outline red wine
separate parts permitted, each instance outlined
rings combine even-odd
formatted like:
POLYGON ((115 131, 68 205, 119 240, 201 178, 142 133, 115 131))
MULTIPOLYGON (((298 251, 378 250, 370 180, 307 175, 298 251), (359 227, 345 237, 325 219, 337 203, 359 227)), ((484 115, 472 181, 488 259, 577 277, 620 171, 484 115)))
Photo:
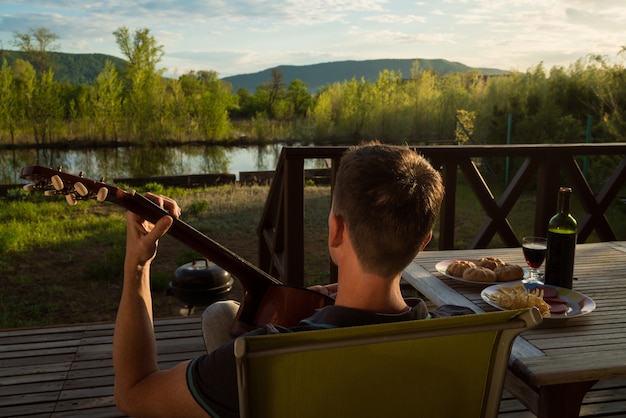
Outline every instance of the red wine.
POLYGON ((571 189, 562 187, 559 191, 558 208, 558 213, 551 218, 548 225, 546 262, 545 273, 545 284, 557 286, 571 289, 572 285, 575 251, 577 236, 577 222, 569 212, 569 201, 571 193, 571 189))
POLYGON ((523 246, 523 250, 524 256, 529 267, 534 268, 539 268, 542 264, 545 258, 547 249, 546 245, 538 243, 528 243, 523 246))

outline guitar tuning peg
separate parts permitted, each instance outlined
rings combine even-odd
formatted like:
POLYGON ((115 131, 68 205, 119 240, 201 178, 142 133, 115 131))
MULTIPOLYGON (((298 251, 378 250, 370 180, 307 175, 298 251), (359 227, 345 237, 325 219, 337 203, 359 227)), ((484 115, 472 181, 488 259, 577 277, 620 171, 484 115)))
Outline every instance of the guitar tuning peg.
POLYGON ((102 183, 106 182, 105 181, 105 177, 101 177, 99 181, 102 183))
POLYGON ((88 190, 81 182, 77 182, 74 184, 74 188, 79 195, 84 197, 85 196, 88 194, 88 190))
POLYGON ((56 191, 52 190, 45 190, 44 193, 45 196, 52 196, 56 195, 56 191))
POLYGON ((31 191, 34 190, 34 184, 26 184, 24 185, 23 186, 23 190, 27 191, 31 191))
POLYGON ((97 201, 100 202, 104 202, 106 199, 108 195, 108 189, 105 187, 101 187, 103 188, 100 188, 97 194, 97 201))
POLYGON ((73 194, 68 194, 66 195, 65 196, 66 200, 69 205, 72 206, 76 205, 78 201, 77 200, 73 194))
POLYGON ((54 188, 58 191, 63 190, 64 186, 62 179, 57 175, 55 175, 51 177, 51 181, 54 188))
POLYGON ((83 178, 84 176, 84 171, 80 171, 79 176, 79 177, 83 178))

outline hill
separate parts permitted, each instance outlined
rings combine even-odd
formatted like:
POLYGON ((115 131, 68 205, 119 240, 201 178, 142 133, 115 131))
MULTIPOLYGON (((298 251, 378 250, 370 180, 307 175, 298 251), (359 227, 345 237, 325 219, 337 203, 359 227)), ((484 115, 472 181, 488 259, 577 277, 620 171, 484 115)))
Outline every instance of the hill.
MULTIPOLYGON (((319 88, 334 82, 341 82, 355 78, 359 81, 362 77, 369 81, 376 81, 380 72, 386 70, 400 71, 405 78, 409 78, 411 68, 416 59, 379 59, 377 60, 353 61, 342 61, 298 66, 286 65, 270 68, 254 73, 224 77, 223 80, 232 84, 234 92, 241 88, 245 88, 252 92, 262 83, 271 82, 272 78, 271 73, 273 68, 279 69, 283 75, 283 81, 288 85, 292 80, 299 79, 307 84, 309 91, 314 92, 319 88)), ((473 68, 457 62, 453 62, 441 59, 418 59, 420 71, 432 70, 440 74, 467 72, 476 70, 485 75, 499 75, 507 73, 499 69, 483 68, 473 68)))
MULTIPOLYGON (((53 66, 54 77, 56 81, 75 85, 84 84, 91 84, 97 77, 103 69, 107 60, 111 61, 116 67, 121 68, 124 60, 113 56, 102 54, 76 54, 53 52, 49 52, 53 66)), ((5 51, 0 52, 0 60, 5 57, 9 65, 16 59, 20 59, 28 61, 27 57, 22 51, 5 51)))
MULTIPOLYGON (((364 78, 369 81, 376 81, 380 72, 386 69, 401 72, 405 78, 408 78, 415 59, 379 59, 375 60, 330 62, 308 65, 283 65, 266 69, 258 72, 225 77, 222 79, 232 84, 234 93, 241 88, 247 89, 251 92, 255 92, 258 86, 264 83, 271 82, 272 78, 271 73, 273 68, 279 69, 283 75, 283 80, 287 85, 295 79, 299 79, 306 83, 310 92, 314 93, 321 87, 336 82, 342 82, 354 78, 359 79, 364 78)), ((91 84, 103 69, 107 60, 112 62, 120 69, 125 60, 113 56, 102 54, 77 54, 50 52, 51 59, 54 64, 54 74, 57 81, 76 85, 81 84, 91 84)), ((485 75, 500 75, 507 72, 501 70, 489 68, 473 68, 458 62, 453 62, 442 59, 419 59, 419 67, 421 71, 432 70, 440 74, 467 72, 476 70, 485 75)), ((26 55, 19 51, 6 51, 0 51, 0 60, 5 57, 10 65, 17 58, 27 60, 26 55)))

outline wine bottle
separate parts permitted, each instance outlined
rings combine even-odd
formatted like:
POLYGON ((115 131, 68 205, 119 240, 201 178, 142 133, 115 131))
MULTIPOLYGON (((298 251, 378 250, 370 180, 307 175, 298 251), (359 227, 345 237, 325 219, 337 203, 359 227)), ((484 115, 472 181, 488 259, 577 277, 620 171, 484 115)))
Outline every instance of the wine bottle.
POLYGON ((577 234, 577 222, 570 212, 570 197, 573 189, 566 187, 560 187, 558 195, 557 212, 550 220, 548 225, 545 279, 545 284, 571 289, 572 285, 577 234))

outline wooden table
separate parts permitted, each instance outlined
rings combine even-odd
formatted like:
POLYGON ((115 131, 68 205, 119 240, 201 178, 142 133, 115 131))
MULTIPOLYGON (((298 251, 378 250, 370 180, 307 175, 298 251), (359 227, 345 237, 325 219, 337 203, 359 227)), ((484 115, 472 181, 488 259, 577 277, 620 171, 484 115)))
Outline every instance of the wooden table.
MULTIPOLYGON (((538 328, 525 332, 517 339, 512 352, 505 388, 515 396, 538 417, 578 417, 583 398, 589 389, 600 380, 626 376, 626 242, 606 242, 577 245, 573 289, 594 299, 597 306, 593 312, 579 317, 560 320, 547 320, 538 328)), ((444 304, 454 304, 472 307, 477 311, 491 311, 495 309, 482 300, 480 293, 485 286, 471 285, 445 277, 436 271, 435 266, 437 262, 447 259, 475 259, 485 256, 501 257, 505 262, 525 265, 521 248, 433 251, 421 252, 405 271, 403 278, 438 306, 444 304)))

